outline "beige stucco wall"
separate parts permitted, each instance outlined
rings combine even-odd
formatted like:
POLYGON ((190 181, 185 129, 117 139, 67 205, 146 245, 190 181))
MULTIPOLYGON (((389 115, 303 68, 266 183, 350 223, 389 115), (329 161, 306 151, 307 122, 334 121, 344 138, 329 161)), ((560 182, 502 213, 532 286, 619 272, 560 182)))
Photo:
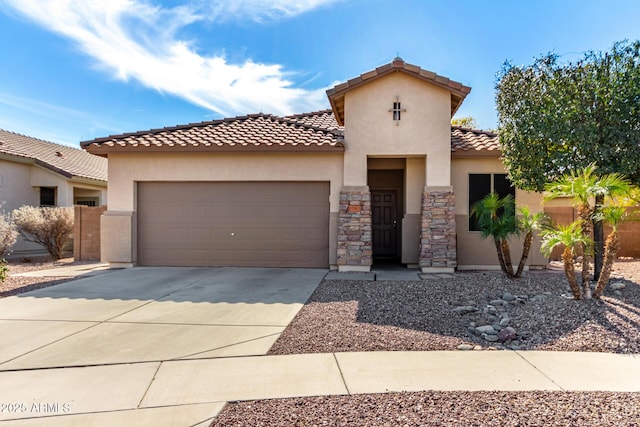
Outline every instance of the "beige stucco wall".
MULTIPOLYGON (((468 225, 469 218, 468 213, 469 209, 468 196, 468 175, 475 173, 505 173, 504 166, 498 157, 471 157, 467 158, 452 158, 452 182, 456 198, 456 220, 458 259, 459 269, 492 266, 497 268, 497 257, 495 247, 491 239, 480 239, 480 232, 470 231, 468 225)), ((539 212, 543 210, 541 193, 534 193, 516 190, 516 206, 528 206, 533 213, 539 212)), ((546 265, 547 261, 540 251, 540 243, 539 238, 534 238, 527 265, 538 266, 546 265)), ((522 246, 521 239, 515 238, 510 240, 510 245, 513 263, 517 265, 522 253, 522 246)))
POLYGON ((56 206, 69 206, 73 205, 73 189, 68 180, 61 176, 41 167, 33 165, 31 166, 30 185, 33 187, 53 187, 57 188, 56 195, 56 206))
POLYGON ((31 186, 30 181, 31 167, 29 164, 0 160, 0 203, 4 202, 3 208, 5 212, 9 212, 24 205, 33 205, 39 203, 39 194, 37 190, 31 186))
POLYGON ((330 232, 330 263, 335 265, 335 237, 331 237, 337 234, 337 213, 339 209, 339 198, 342 185, 343 166, 341 153, 317 153, 145 153, 113 154, 109 155, 108 211, 102 218, 102 235, 106 236, 103 245, 103 261, 125 264, 136 262, 136 222, 135 218, 136 204, 136 182, 142 181, 330 181, 330 209, 331 215, 330 232))
MULTIPOLYGON (((15 162, 0 159, 0 209, 7 213, 24 205, 37 205, 39 202, 39 194, 37 190, 30 186, 30 170, 31 168, 29 164, 15 162)), ((23 253, 40 250, 41 246, 20 239, 12 249, 13 253, 19 252, 23 253)))
POLYGON ((421 156, 426 159, 427 166, 425 170, 427 186, 449 186, 450 167, 450 92, 402 73, 393 73, 346 93, 345 99, 345 131, 344 182, 346 186, 367 186, 367 157, 412 157, 421 156), (400 122, 394 122, 390 111, 397 96, 406 112, 402 112, 400 122))

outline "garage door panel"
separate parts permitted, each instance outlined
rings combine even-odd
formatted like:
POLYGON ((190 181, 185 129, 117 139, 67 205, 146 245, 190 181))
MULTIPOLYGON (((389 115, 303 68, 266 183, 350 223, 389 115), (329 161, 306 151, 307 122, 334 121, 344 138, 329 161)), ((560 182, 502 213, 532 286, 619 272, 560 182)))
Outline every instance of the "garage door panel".
POLYGON ((138 183, 138 262, 142 265, 241 266, 328 267, 329 183, 277 182, 151 182, 138 183))

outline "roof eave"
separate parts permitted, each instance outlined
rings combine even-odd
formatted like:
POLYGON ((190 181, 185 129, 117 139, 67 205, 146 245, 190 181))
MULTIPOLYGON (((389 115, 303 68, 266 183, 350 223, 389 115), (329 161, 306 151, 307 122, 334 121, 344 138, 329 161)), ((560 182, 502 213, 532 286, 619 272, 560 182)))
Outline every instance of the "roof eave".
POLYGON ((89 153, 106 157, 110 154, 121 153, 147 153, 151 152, 156 153, 202 153, 206 152, 213 153, 245 153, 250 152, 271 153, 296 153, 315 152, 340 153, 345 151, 343 142, 338 142, 334 145, 325 144, 319 145, 314 144, 306 145, 302 144, 293 146, 287 144, 283 145, 256 145, 258 146, 238 144, 231 146, 228 145, 215 147, 203 145, 195 146, 176 146, 162 145, 154 146, 136 145, 138 146, 126 145, 109 146, 94 144, 88 145, 84 147, 89 153))
POLYGON ((107 179, 103 179, 87 177, 75 175, 70 178, 71 183, 72 182, 77 183, 94 185, 106 187, 107 183, 107 179))
POLYGON ((455 150, 452 150, 451 154, 452 158, 476 158, 480 157, 489 158, 489 157, 496 158, 500 158, 502 154, 500 150, 497 149, 493 150, 489 150, 485 149, 481 150, 470 150, 459 149, 455 150))
POLYGON ((453 117, 465 98, 470 93, 471 88, 462 84, 449 79, 411 64, 406 63, 401 60, 394 60, 392 63, 384 65, 348 81, 337 85, 327 90, 326 93, 329 100, 337 122, 340 126, 344 126, 344 98, 346 93, 354 89, 395 72, 401 72, 447 90, 451 93, 451 117, 453 117))

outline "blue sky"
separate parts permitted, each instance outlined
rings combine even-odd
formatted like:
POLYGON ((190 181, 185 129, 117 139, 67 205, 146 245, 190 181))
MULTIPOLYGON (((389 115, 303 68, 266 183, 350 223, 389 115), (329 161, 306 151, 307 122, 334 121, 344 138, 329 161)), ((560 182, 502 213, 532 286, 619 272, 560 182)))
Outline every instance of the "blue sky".
POLYGON ((283 115, 328 108, 325 89, 390 61, 398 54, 406 61, 473 87, 457 116, 473 116, 482 128, 495 128, 494 77, 506 59, 517 65, 531 63, 535 57, 553 51, 567 61, 575 60, 588 50, 609 50, 615 41, 640 39, 640 0, 539 0, 535 1, 467 0, 221 0, 0 0, 0 128, 76 147, 80 141, 108 135, 258 112, 283 115))

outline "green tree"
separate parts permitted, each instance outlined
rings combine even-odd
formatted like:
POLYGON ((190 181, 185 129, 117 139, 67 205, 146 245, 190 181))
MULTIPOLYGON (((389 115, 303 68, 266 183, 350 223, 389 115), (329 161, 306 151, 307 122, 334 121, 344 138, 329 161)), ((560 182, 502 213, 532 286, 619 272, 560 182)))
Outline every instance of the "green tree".
POLYGON ((451 120, 451 124, 455 126, 458 126, 471 129, 477 129, 478 126, 476 120, 471 116, 466 116, 464 117, 456 117, 451 120))
MULTIPOLYGON (((542 191, 545 185, 562 176, 566 171, 584 168, 593 163, 597 166, 599 174, 621 173, 635 184, 640 184, 640 126, 640 41, 628 42, 617 42, 609 52, 590 52, 574 63, 560 64, 558 55, 550 54, 536 59, 532 65, 515 67, 506 62, 499 74, 496 86, 496 99, 501 149, 510 180, 516 187, 531 191, 542 191)), ((596 241, 602 242, 602 228, 596 222, 596 241)), ((602 251, 599 246, 596 259, 597 273, 601 264, 602 251)), ((603 196, 598 196, 595 206, 596 212, 603 203, 603 196)))

